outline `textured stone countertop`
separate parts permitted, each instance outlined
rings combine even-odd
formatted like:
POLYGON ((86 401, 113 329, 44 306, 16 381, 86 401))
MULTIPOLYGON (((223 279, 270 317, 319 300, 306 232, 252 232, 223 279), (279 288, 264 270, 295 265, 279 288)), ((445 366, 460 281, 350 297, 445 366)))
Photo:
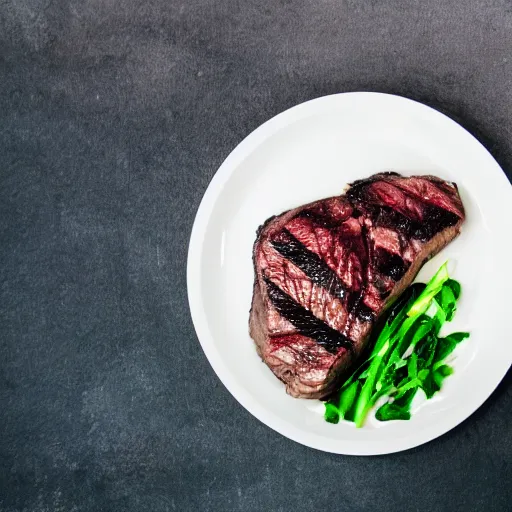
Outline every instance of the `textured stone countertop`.
POLYGON ((419 100, 453 117, 483 142, 511 178, 512 162, 512 3, 508 0, 421 1, 417 0, 188 0, 20 0, 0 2, 0 512, 161 511, 261 512, 356 511, 382 512, 509 511, 511 506, 512 404, 510 375, 477 413, 445 436, 411 451, 387 456, 362 458, 331 455, 303 447, 270 430, 244 410, 220 383, 199 346, 189 314, 185 278, 187 247, 194 216, 204 191, 221 162, 242 139, 265 120, 302 101, 331 93, 359 90, 389 92, 419 100))

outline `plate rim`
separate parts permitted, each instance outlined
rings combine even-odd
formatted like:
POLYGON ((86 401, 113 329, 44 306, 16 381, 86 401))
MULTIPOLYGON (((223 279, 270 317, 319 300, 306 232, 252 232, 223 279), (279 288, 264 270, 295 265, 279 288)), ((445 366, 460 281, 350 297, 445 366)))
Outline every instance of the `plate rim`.
POLYGON ((382 446, 381 440, 375 443, 365 441, 365 446, 350 446, 354 442, 349 440, 345 446, 341 441, 332 446, 326 446, 326 438, 313 432, 307 434, 308 440, 304 439, 304 431, 289 424, 254 400, 248 391, 237 383, 224 363, 220 354, 215 347, 213 336, 209 330, 203 305, 201 289, 201 251, 209 220, 217 198, 231 175, 248 154, 278 130, 288 124, 287 120, 321 102, 335 101, 339 98, 359 97, 392 99, 426 109, 464 132, 483 150, 501 176, 504 185, 511 186, 502 168, 481 142, 460 124, 442 112, 422 103, 403 96, 372 91, 339 93, 318 97, 293 106, 267 120, 250 133, 233 149, 222 163, 208 184, 196 213, 190 236, 187 259, 187 291, 190 313, 199 343, 216 375, 234 398, 259 421, 284 436, 305 446, 329 453, 361 456, 382 455, 401 452, 430 442, 455 428, 471 416, 495 391, 509 370, 511 364, 503 365, 504 371, 500 372, 491 390, 483 397, 473 401, 447 428, 443 422, 421 430, 422 435, 400 437, 400 447, 390 442, 388 447, 382 446))

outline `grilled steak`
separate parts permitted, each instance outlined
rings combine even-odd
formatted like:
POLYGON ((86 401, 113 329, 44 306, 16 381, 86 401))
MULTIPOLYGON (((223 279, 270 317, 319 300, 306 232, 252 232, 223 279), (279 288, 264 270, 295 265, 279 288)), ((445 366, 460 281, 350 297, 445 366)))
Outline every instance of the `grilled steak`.
POLYGON ((394 173, 382 173, 353 183, 344 195, 313 202, 268 219, 259 229, 253 252, 255 279, 249 326, 259 354, 275 375, 285 383, 287 392, 294 397, 323 398, 337 388, 366 345, 373 325, 395 298, 411 283, 424 262, 437 253, 459 233, 464 217, 464 210, 456 185, 431 176, 403 177, 394 173))

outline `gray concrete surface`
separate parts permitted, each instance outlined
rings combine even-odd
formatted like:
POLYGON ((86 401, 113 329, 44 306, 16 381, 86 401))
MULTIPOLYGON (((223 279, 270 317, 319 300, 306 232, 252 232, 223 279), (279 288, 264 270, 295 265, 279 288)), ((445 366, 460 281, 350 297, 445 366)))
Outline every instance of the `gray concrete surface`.
POLYGON ((511 178, 512 160, 512 3, 508 0, 419 1, 415 0, 256 0, 252 1, 160 0, 0 0, 0 512, 153 511, 408 511, 510 511, 512 386, 509 377, 475 415, 444 437, 409 452, 376 458, 355 458, 325 454, 297 445, 260 424, 231 397, 212 371, 197 341, 188 311, 185 274, 187 246, 194 215, 210 179, 232 148, 262 122, 298 102, 334 92, 368 90, 396 93, 427 103, 458 120, 486 145, 511 178))

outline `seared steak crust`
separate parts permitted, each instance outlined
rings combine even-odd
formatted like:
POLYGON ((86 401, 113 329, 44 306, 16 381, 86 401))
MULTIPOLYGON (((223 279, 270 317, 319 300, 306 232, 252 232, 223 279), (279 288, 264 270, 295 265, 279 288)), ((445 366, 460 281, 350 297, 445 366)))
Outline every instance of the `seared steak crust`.
POLYGON ((372 326, 391 303, 412 281, 424 262, 440 250, 459 233, 464 217, 464 210, 456 185, 432 176, 403 177, 394 173, 382 173, 354 182, 344 195, 313 202, 269 219, 258 230, 253 252, 255 279, 249 325, 250 333, 263 360, 286 385, 286 391, 294 397, 320 398, 329 394, 339 385, 347 371, 364 349, 372 326))

